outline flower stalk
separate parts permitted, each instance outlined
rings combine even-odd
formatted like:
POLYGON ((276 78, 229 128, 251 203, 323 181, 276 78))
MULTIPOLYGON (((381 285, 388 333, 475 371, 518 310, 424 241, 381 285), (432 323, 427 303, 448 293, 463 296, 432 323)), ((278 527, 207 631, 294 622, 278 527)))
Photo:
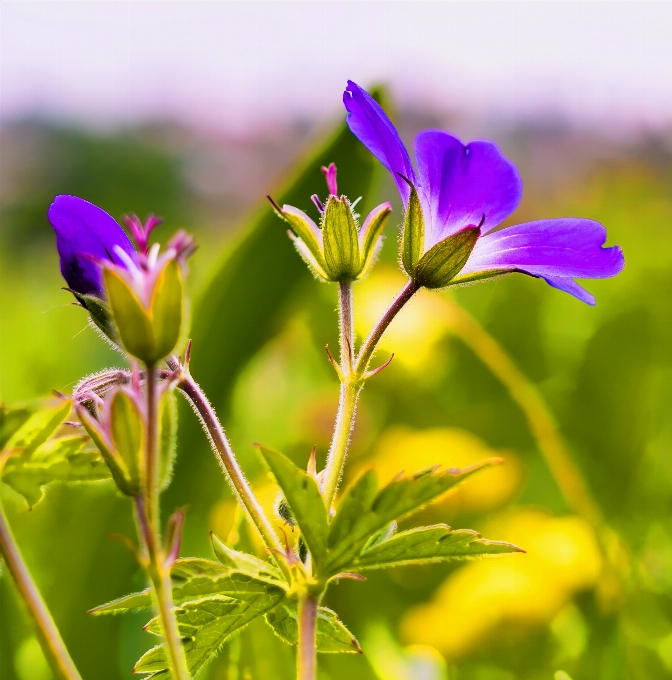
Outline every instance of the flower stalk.
POLYGON ((189 680, 190 676, 174 610, 170 572, 172 561, 165 553, 161 543, 158 474, 158 401, 157 368, 151 364, 146 366, 146 433, 145 474, 143 494, 134 496, 137 526, 142 548, 144 567, 151 582, 154 597, 164 636, 172 673, 175 680, 189 680))
MULTIPOLYGON (((198 384, 189 373, 188 366, 182 365, 176 357, 171 357, 167 362, 172 371, 179 371, 177 387, 185 396, 198 417, 230 485, 240 503, 245 509, 250 520, 257 530, 265 544, 274 555, 283 551, 283 547, 248 482, 233 451, 215 410, 198 384)), ((283 560, 277 560, 285 575, 289 576, 288 568, 283 560)))
POLYGON ((52 617, 36 585, 33 580, 8 523, 1 502, 0 505, 0 552, 21 596, 26 605, 35 626, 42 649, 49 664, 56 676, 61 680, 81 680, 81 676, 69 654, 52 617))

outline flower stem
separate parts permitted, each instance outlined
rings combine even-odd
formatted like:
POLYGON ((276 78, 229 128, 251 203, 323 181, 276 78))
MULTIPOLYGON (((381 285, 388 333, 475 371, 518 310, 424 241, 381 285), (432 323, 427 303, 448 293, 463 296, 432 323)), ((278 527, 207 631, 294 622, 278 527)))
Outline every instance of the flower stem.
POLYGON ((299 600, 298 617, 299 636, 297 654, 297 680, 315 680, 316 676, 316 628, 318 605, 317 597, 313 595, 309 595, 299 600))
POLYGON ((410 280, 395 299, 376 325, 364 342, 357 357, 355 364, 355 373, 361 376, 366 371, 371 358, 379 342, 388 326, 405 305, 413 296, 418 291, 420 287, 415 281, 410 280))
MULTIPOLYGON (((213 450, 217 456, 232 489, 268 548, 282 552, 283 549, 270 523, 252 490, 237 460, 215 411, 200 387, 187 371, 183 370, 177 386, 183 393, 199 418, 213 450)), ((172 357, 168 365, 175 370, 180 364, 172 357)), ((287 568, 283 560, 278 560, 283 572, 287 568)))
POLYGON ((146 562, 145 567, 150 579, 166 645, 172 675, 175 680, 189 680, 190 676, 187 667, 185 655, 180 634, 178 628, 172 596, 172 584, 170 576, 170 565, 168 565, 160 543, 160 538, 152 523, 145 499, 141 496, 135 496, 136 520, 146 562))
POLYGON ((354 358, 354 344, 352 298, 350 283, 340 283, 339 309, 341 372, 341 383, 338 410, 332 439, 322 480, 321 489, 328 508, 333 503, 341 476, 355 419, 357 402, 365 377, 366 370, 378 343, 389 325, 403 307, 420 288, 414 281, 409 281, 381 318, 362 345, 358 355, 354 358))
POLYGON ((51 615, 35 584, 25 563, 8 523, 1 504, 0 505, 0 552, 21 596, 27 607, 37 631, 39 640, 46 658, 56 676, 62 680, 82 680, 70 656, 51 615))

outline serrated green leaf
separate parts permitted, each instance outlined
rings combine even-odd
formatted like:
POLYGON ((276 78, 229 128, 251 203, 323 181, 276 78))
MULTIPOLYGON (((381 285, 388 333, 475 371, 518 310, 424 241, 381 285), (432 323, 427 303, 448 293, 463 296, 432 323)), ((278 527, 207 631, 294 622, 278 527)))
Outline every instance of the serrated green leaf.
MULTIPOLYGON (((268 592, 243 600, 238 600, 220 595, 187 602, 175 608, 175 613, 179 632, 182 638, 189 671, 194 674, 214 655, 231 634, 239 630, 258 617, 277 606, 285 596, 285 591, 279 588, 273 592, 268 592)), ((144 655, 135 666, 134 672, 139 673, 163 671, 169 668, 166 657, 154 648, 144 655)), ((160 621, 158 617, 151 620, 145 629, 149 632, 158 635, 162 634, 160 621)))
POLYGON ((433 246, 429 251, 424 254, 417 265, 413 278, 420 285, 430 289, 442 288, 446 287, 465 265, 480 235, 480 229, 476 227, 467 227, 433 246))
MULTIPOLYGON (((205 597, 221 595, 241 600, 253 599, 264 593, 275 595, 279 588, 284 591, 286 585, 271 577, 265 579, 233 569, 214 561, 197 558, 184 558, 177 561, 170 572, 173 582, 172 598, 175 604, 181 604, 193 600, 199 600, 205 597)), ((152 606, 151 590, 146 590, 119 598, 90 610, 91 615, 114 614, 132 610, 146 609, 152 606)))
POLYGON ((70 401, 51 407, 42 409, 31 415, 9 439, 4 449, 8 450, 12 449, 21 450, 19 455, 23 458, 27 458, 42 444, 48 440, 69 414, 71 407, 70 401))
POLYGON ((168 390, 161 397, 160 410, 159 461, 159 486, 162 491, 168 486, 171 480, 176 451, 177 441, 177 407, 175 393, 173 390, 168 390))
POLYGON ((53 481, 70 482, 99 481, 109 478, 109 471, 98 452, 90 450, 86 451, 82 450, 88 441, 86 436, 72 436, 49 440, 37 448, 28 459, 18 456, 9 458, 4 468, 3 481, 24 497, 31 508, 43 498, 42 487, 53 481))
POLYGON ((476 532, 469 530, 452 530, 446 525, 440 524, 431 526, 415 528, 398 534, 373 546, 364 549, 359 556, 348 565, 348 569, 356 570, 386 568, 396 566, 421 563, 468 559, 483 556, 517 552, 523 552, 521 548, 508 543, 485 540, 476 532))
MULTIPOLYGON (((363 653, 356 639, 340 620, 336 613, 326 607, 318 607, 316 631, 316 643, 317 651, 321 653, 363 653)), ((284 602, 265 615, 265 620, 282 640, 293 646, 298 643, 298 619, 297 602, 284 602)))
POLYGON ((164 358, 173 352, 180 338, 184 312, 184 300, 183 283, 181 269, 176 260, 169 260, 157 278, 152 297, 151 308, 151 313, 156 360, 164 358))
POLYGON ((152 598, 150 588, 146 590, 121 597, 92 609, 87 613, 94 615, 109 614, 116 614, 145 609, 152 607, 152 598))
POLYGON ((142 458, 144 449, 144 428, 142 415, 134 401, 126 391, 120 390, 113 397, 110 409, 110 427, 112 439, 116 452, 120 455, 125 464, 130 482, 135 488, 140 482, 140 462, 142 458))
POLYGON ((333 575, 344 570, 360 553, 371 536, 380 531, 391 522, 400 519, 417 510, 475 472, 498 461, 490 460, 462 469, 428 469, 411 476, 394 480, 376 493, 375 473, 368 472, 347 492, 331 525, 329 541, 329 552, 325 567, 326 574, 333 575))
POLYGON ((404 223, 401 242, 401 256, 402 264, 407 274, 413 278, 416 266, 420 260, 424 250, 425 229, 423 212, 417 191, 408 179, 404 178, 409 185, 410 189, 410 193, 408 205, 404 217, 404 223))
POLYGON ((323 499, 316 482, 312 477, 298 467, 282 454, 260 445, 260 450, 271 470, 285 497, 293 513, 299 528, 316 565, 320 564, 324 557, 326 551, 329 528, 327 512, 323 499))
POLYGON ((361 267, 357 226, 348 200, 330 196, 325 208, 322 226, 324 247, 324 257, 329 277, 333 280, 353 280, 358 274, 361 267))
POLYGON ((212 546, 216 557, 222 565, 241 572, 246 573, 257 578, 283 580, 281 573, 276 566, 260 559, 252 555, 234 550, 223 543, 218 537, 211 533, 212 546))

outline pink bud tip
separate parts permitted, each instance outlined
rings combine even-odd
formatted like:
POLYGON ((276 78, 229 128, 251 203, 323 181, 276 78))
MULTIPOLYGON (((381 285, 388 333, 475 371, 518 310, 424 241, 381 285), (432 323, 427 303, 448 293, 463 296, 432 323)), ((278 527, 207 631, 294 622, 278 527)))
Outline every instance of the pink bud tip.
POLYGON ((337 182, 336 176, 337 172, 336 166, 333 162, 327 167, 322 166, 321 170, 325 176, 327 183, 329 194, 336 196, 338 195, 337 182))

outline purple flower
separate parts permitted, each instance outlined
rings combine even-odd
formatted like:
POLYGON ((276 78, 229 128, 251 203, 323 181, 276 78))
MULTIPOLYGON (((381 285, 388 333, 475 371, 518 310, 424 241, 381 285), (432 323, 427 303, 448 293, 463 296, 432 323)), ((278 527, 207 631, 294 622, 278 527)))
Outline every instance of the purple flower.
POLYGON ((407 212, 416 190, 424 224, 423 241, 420 256, 460 232, 476 234, 464 254, 466 263, 442 285, 454 285, 514 272, 518 272, 541 278, 554 287, 567 292, 590 305, 595 303, 595 298, 577 283, 573 278, 606 278, 618 274, 625 265, 620 247, 602 248, 606 238, 606 229, 596 221, 579 218, 549 219, 518 225, 495 231, 496 227, 516 209, 522 196, 522 181, 517 170, 492 141, 477 140, 464 145, 456 138, 441 130, 424 130, 417 135, 415 142, 417 173, 395 128, 383 110, 368 93, 349 80, 344 100, 349 128, 379 161, 393 174, 407 212))
POLYGON ((109 261, 123 268, 127 268, 122 252, 134 263, 137 259, 137 254, 130 240, 122 228, 110 215, 100 208, 82 199, 67 195, 58 195, 54 200, 48 212, 49 219, 55 231, 61 271, 70 289, 83 295, 104 296, 100 262, 109 261))

